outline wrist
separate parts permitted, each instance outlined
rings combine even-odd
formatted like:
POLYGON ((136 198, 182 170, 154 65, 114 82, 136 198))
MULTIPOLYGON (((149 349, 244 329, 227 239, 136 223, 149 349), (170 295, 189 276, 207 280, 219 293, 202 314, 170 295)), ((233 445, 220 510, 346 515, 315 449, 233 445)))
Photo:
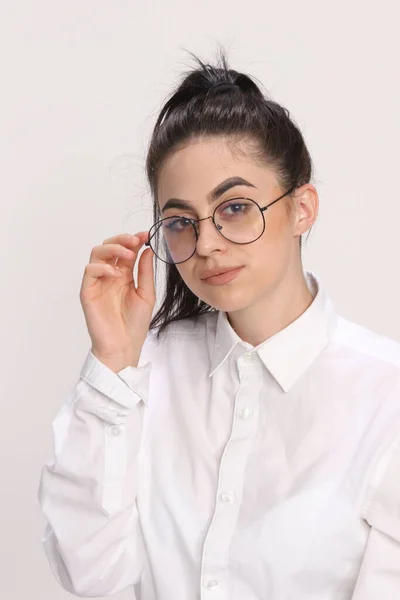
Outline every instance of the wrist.
POLYGON ((138 367, 139 358, 131 354, 129 355, 103 355, 95 350, 91 349, 92 354, 101 362, 111 370, 115 373, 117 373, 125 368, 129 366, 138 367))

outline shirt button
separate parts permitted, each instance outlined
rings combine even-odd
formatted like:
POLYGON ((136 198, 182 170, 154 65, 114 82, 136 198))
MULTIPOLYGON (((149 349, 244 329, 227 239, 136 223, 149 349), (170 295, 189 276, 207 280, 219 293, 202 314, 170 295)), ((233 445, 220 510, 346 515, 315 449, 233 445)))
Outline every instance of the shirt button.
POLYGON ((235 499, 234 494, 231 492, 225 492, 220 494, 220 500, 225 503, 233 503, 235 499))
POLYGON ((204 587, 207 589, 212 590, 216 588, 220 585, 220 581, 216 580, 206 580, 204 583, 204 587))
POLYGON ((121 433, 121 427, 117 425, 113 425, 115 426, 110 427, 109 431, 112 436, 119 436, 121 433))
POLYGON ((252 364, 254 361, 254 353, 248 353, 244 355, 244 360, 246 364, 252 364))
POLYGON ((239 411, 239 415, 242 420, 245 420, 252 416, 252 411, 250 408, 246 407, 239 411))

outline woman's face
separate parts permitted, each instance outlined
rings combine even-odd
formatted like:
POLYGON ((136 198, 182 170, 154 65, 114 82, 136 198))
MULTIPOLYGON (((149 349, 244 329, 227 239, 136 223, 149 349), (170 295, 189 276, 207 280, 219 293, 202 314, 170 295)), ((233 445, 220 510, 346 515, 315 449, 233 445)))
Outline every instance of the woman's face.
MULTIPOLYGON (((176 266, 185 283, 196 296, 214 308, 227 312, 245 309, 272 292, 293 266, 299 264, 299 236, 310 228, 317 214, 304 210, 302 199, 310 197, 305 189, 303 196, 284 198, 264 211, 265 230, 259 239, 250 244, 240 245, 227 240, 216 229, 210 218, 198 224, 198 239, 195 254, 187 261, 176 266), (239 267, 235 274, 212 279, 205 278, 209 269, 230 269, 239 267), (288 201, 293 203, 291 211, 287 205, 288 201)), ((158 199, 162 218, 176 215, 199 219, 210 216, 217 205, 224 201, 240 197, 251 198, 262 208, 272 202, 287 191, 280 188, 274 171, 255 162, 250 153, 242 152, 232 152, 229 142, 219 136, 193 142, 169 156, 160 171, 158 183, 158 199), (232 186, 210 202, 211 193, 227 179, 239 177, 249 183, 232 186), (188 204, 187 208, 167 208, 166 203, 171 198, 181 200, 188 204)))

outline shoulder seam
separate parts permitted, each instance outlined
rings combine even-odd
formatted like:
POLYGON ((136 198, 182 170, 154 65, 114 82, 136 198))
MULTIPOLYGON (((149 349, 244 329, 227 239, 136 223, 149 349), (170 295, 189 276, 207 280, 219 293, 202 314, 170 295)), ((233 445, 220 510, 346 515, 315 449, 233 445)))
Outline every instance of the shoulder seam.
POLYGON ((338 325, 332 338, 332 341, 355 351, 362 355, 375 358, 383 363, 397 367, 400 372, 400 343, 393 339, 370 330, 356 323, 351 322, 343 317, 339 317, 344 323, 348 323, 362 329, 367 333, 369 333, 377 339, 398 346, 398 357, 389 358, 388 356, 383 356, 378 353, 370 352, 367 348, 353 345, 347 341, 342 337, 338 325))

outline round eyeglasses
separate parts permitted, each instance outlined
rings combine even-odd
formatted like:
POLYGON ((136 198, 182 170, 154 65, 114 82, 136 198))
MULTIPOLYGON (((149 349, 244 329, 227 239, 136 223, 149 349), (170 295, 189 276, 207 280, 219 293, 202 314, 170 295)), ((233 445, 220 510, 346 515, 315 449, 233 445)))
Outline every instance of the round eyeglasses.
POLYGON ((265 230, 265 223, 264 212, 271 206, 287 195, 294 191, 294 187, 266 206, 261 207, 252 199, 239 197, 230 199, 221 203, 216 207, 211 216, 200 219, 195 219, 177 215, 164 218, 158 221, 150 228, 148 240, 145 245, 150 246, 157 258, 168 264, 180 264, 187 261, 194 255, 199 235, 198 222, 211 219, 218 232, 227 240, 236 244, 251 244, 261 237, 265 230))

